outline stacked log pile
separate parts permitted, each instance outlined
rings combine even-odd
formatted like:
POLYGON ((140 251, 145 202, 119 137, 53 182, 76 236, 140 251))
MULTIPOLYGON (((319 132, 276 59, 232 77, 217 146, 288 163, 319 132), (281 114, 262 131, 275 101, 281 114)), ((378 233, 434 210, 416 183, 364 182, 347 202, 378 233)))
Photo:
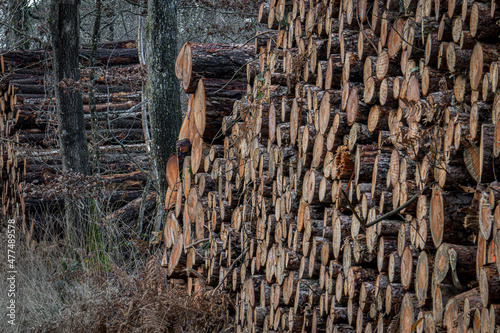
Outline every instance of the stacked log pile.
POLYGON ((179 136, 178 152, 168 160, 167 175, 170 188, 164 204, 168 210, 164 231, 165 248, 163 262, 171 282, 185 283, 189 294, 207 288, 235 292, 235 332, 288 332, 497 332, 500 325, 500 187, 500 153, 499 34, 500 6, 493 0, 474 1, 428 0, 271 0, 260 7, 259 18, 271 30, 255 36, 255 59, 246 65, 246 87, 231 88, 241 80, 227 81, 226 73, 218 78, 213 75, 219 59, 230 58, 235 46, 217 47, 226 55, 195 57, 214 46, 186 44, 177 58, 177 73, 187 92, 192 93, 191 107, 179 136), (233 104, 219 102, 235 90, 244 94, 233 104))
MULTIPOLYGON (((23 201, 20 187, 22 174, 18 164, 17 152, 19 141, 19 137, 15 133, 14 127, 15 119, 15 114, 14 110, 16 102, 16 98, 12 88, 3 82, 0 82, 0 114, 1 118, 0 123, 0 151, 0 168, 1 190, 1 210, 2 216, 8 216, 12 218, 24 216, 25 209, 24 205, 20 205, 23 201)), ((0 59, 0 64, 3 64, 2 59, 0 59)))
MULTIPOLYGON (((16 216, 25 216, 26 211, 39 209, 41 205, 59 209, 63 201, 59 198, 48 198, 43 196, 43 191, 31 192, 30 196, 22 196, 21 184, 48 185, 61 173, 62 165, 58 147, 57 126, 54 94, 51 79, 51 52, 46 50, 27 50, 2 53, 0 60, 2 75, 1 83, 0 112, 3 119, 1 136, 2 142, 2 213, 8 217, 17 212, 16 216)), ((143 188, 146 183, 146 176, 140 169, 147 169, 148 159, 144 138, 141 108, 141 90, 145 74, 139 63, 135 42, 126 41, 98 45, 94 69, 86 67, 91 49, 83 47, 80 52, 82 61, 81 80, 77 82, 64 82, 69 88, 82 90, 87 134, 90 142, 89 149, 92 164, 94 164, 94 151, 99 150, 99 169, 102 178, 109 183, 111 189, 109 203, 118 208, 142 196, 143 188), (90 90, 92 77, 95 81, 93 98, 97 115, 97 126, 98 142, 90 141, 92 134, 91 114, 92 96, 90 90)))

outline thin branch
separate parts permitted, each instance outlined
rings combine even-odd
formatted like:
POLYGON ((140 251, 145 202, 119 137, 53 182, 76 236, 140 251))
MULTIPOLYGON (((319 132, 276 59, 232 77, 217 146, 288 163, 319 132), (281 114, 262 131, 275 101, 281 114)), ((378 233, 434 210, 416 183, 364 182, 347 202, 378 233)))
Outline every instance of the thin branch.
POLYGON ((121 0, 129 4, 143 8, 147 9, 148 8, 147 5, 145 5, 139 2, 140 1, 125 0, 121 0))
POLYGON ((193 243, 192 243, 185 247, 186 250, 199 244, 205 242, 209 240, 209 238, 206 238, 199 240, 193 243))
MULTIPOLYGON (((111 134, 112 135, 114 140, 119 144, 122 149, 127 155, 130 159, 137 167, 145 177, 151 177, 140 165, 131 155, 129 151, 126 148, 122 141, 117 138, 115 134, 112 131, 111 134)), ((154 183, 153 181, 153 186, 156 192, 158 193, 158 188, 154 183)), ((109 115, 107 119, 108 123, 108 127, 111 128, 109 115)))
POLYGON ((17 142, 11 139, 3 138, 0 137, 0 140, 12 143, 17 145, 24 146, 25 146, 25 144, 17 142))
POLYGON ((214 94, 216 94, 221 91, 231 83, 235 78, 237 74, 238 73, 249 64, 259 59, 259 56, 266 52, 264 50, 263 52, 257 55, 254 59, 250 60, 243 65, 235 71, 235 72, 229 81, 223 86, 219 89, 214 92, 214 94))
POLYGON ((389 212, 369 223, 365 225, 366 229, 380 222, 385 219, 394 215, 398 213, 402 210, 410 205, 415 201, 417 200, 419 196, 423 194, 426 191, 432 186, 438 182, 433 182, 425 187, 422 191, 422 192, 415 195, 409 200, 404 204, 389 212))
POLYGON ((242 17, 249 17, 256 18, 258 15, 247 13, 236 11, 222 11, 219 9, 215 8, 211 8, 204 6, 198 5, 194 6, 190 5, 181 5, 180 4, 179 9, 201 9, 207 11, 214 12, 218 14, 227 15, 234 15, 242 17))
POLYGON ((359 221, 364 225, 365 225, 365 220, 360 217, 357 212, 355 208, 352 204, 344 190, 343 190, 341 186, 340 185, 340 189, 343 195, 348 203, 349 206, 355 216, 358 220, 359 221))
POLYGON ((234 261, 227 271, 226 272, 222 279, 217 286, 212 292, 212 294, 214 294, 220 289, 228 275, 232 270, 237 262, 249 251, 249 247, 247 247, 234 261))

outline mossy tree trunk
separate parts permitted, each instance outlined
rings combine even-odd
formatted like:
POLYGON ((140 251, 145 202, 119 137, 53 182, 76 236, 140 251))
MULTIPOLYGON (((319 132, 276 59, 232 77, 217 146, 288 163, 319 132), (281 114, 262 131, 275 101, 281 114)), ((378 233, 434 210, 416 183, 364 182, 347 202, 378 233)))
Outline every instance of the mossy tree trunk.
MULTIPOLYGON (((149 0, 148 5, 148 21, 146 31, 146 57, 148 70, 147 95, 151 126, 152 150, 157 180, 157 188, 158 202, 162 202, 165 197, 168 185, 166 179, 166 163, 169 155, 175 152, 175 145, 182 119, 180 107, 179 84, 175 75, 174 64, 177 53, 177 0, 149 0)), ((155 229, 160 228, 162 212, 161 211, 155 225, 155 229)))
MULTIPOLYGON (((52 0, 50 22, 52 36, 53 54, 54 85, 56 98, 57 115, 59 126, 58 130, 63 169, 64 173, 71 173, 89 174, 89 162, 85 129, 84 115, 82 98, 78 83, 80 79, 79 66, 79 0, 52 0)), ((85 204, 69 197, 65 201, 66 215, 66 234, 71 247, 83 249, 87 228, 87 223, 84 216, 85 204)))

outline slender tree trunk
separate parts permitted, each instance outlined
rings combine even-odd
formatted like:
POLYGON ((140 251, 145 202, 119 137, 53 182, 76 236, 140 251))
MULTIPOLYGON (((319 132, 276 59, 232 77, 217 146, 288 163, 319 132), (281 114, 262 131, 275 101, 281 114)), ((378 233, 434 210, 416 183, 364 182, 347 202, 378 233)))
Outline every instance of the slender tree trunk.
MULTIPOLYGON (((57 114, 59 126, 58 130, 63 169, 64 174, 72 172, 89 175, 89 168, 87 144, 85 133, 83 105, 81 93, 76 83, 80 80, 78 56, 79 44, 79 0, 52 0, 50 22, 51 26, 53 49, 54 56, 53 61, 57 114)), ((69 198, 66 198, 65 206, 66 210, 66 233, 70 246, 77 248, 84 248, 87 225, 84 215, 85 205, 69 198)))
MULTIPOLYGON (((167 188, 166 173, 166 163, 169 155, 175 152, 175 143, 182 119, 180 108, 180 101, 178 81, 175 75, 174 64, 176 56, 177 32, 177 0, 149 0, 148 5, 147 44, 146 52, 148 71, 147 93, 151 123, 152 149, 158 181, 157 191, 159 202, 164 200, 167 188)), ((162 211, 159 215, 154 228, 158 230, 161 224, 162 211)))
POLYGON ((95 74, 94 70, 97 46, 100 39, 100 29, 102 9, 101 0, 96 0, 95 5, 96 12, 95 15, 93 30, 91 45, 91 50, 89 62, 90 72, 89 104, 91 116, 92 139, 93 151, 93 157, 92 174, 100 177, 100 162, 99 164, 100 157, 98 127, 98 117, 96 109, 95 94, 94 95, 95 83, 95 74))
POLYGON ((29 40, 26 36, 28 33, 28 0, 10 0, 10 9, 11 24, 12 44, 7 47, 14 47, 17 49, 29 49, 29 40))
POLYGON ((109 12, 109 13, 108 17, 111 22, 111 24, 109 24, 109 36, 108 40, 110 41, 114 41, 115 39, 115 33, 114 26, 115 24, 113 19, 114 17, 114 10, 112 7, 109 12))

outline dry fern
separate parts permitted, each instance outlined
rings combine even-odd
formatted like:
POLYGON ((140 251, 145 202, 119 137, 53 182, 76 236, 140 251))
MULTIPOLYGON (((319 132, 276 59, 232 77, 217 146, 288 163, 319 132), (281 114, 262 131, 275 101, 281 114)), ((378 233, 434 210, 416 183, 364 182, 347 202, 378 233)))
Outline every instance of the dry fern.
POLYGON ((211 295, 207 293, 190 296, 186 295, 185 288, 167 284, 164 269, 159 265, 160 259, 156 256, 150 256, 143 270, 139 276, 132 276, 113 264, 107 279, 103 282, 102 278, 88 274, 84 279, 95 297, 76 303, 63 310, 62 320, 51 322, 46 322, 36 328, 35 332, 176 332, 219 332, 228 322, 228 311, 232 306, 227 295, 221 294, 211 295))

